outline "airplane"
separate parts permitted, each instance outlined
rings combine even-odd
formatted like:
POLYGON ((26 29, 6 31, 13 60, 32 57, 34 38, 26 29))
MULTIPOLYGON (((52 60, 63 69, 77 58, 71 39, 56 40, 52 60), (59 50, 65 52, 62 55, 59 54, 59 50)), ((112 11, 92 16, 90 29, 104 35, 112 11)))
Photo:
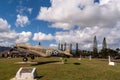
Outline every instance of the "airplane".
POLYGON ((34 46, 27 44, 22 44, 18 43, 20 44, 15 44, 13 48, 13 51, 12 49, 10 53, 12 54, 10 55, 17 56, 15 55, 20 56, 24 56, 28 55, 28 56, 32 55, 42 57, 58 56, 67 57, 72 57, 72 53, 71 55, 69 50, 70 49, 68 49, 64 51, 52 48, 53 47, 47 47, 39 45, 40 46, 34 46))

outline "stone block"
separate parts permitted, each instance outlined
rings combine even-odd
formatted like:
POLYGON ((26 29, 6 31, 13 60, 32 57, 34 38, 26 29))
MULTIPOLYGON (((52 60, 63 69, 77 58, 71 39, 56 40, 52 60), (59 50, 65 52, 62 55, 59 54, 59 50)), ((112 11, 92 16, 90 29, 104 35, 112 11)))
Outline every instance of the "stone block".
POLYGON ((34 78, 37 76, 36 69, 37 68, 25 67, 21 67, 16 74, 15 78, 11 79, 14 80, 38 80, 34 78))

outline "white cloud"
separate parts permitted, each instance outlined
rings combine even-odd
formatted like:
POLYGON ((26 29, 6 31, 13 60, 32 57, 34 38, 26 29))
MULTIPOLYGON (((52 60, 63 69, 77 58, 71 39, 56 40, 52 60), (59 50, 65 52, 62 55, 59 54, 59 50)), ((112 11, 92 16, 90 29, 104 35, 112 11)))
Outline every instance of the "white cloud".
POLYGON ((30 14, 32 13, 33 8, 29 8, 27 9, 30 14))
MULTIPOLYGON (((51 22, 54 24, 55 24, 61 23, 59 24, 66 23, 70 25, 71 25, 70 27, 67 27, 67 29, 70 28, 70 30, 72 25, 73 26, 76 25, 82 27, 92 27, 96 26, 103 27, 113 27, 113 25, 115 25, 120 19, 120 1, 118 0, 113 1, 105 4, 104 5, 98 4, 93 3, 93 0, 70 0, 72 1, 66 0, 51 0, 51 2, 52 6, 48 8, 46 7, 41 7, 41 9, 37 17, 38 20, 43 20, 51 22)), ((63 28, 64 30, 64 26, 60 25, 62 26, 58 28, 63 28)), ((58 27, 58 25, 56 25, 56 27, 54 26, 55 28, 58 27)))
POLYGON ((56 44, 50 44, 49 46, 57 49, 58 47, 58 45, 56 44))
POLYGON ((32 33, 30 32, 24 32, 24 31, 20 33, 18 33, 14 31, 10 30, 12 31, 0 33, 0 46, 8 46, 12 45, 16 43, 27 43, 30 39, 32 35, 32 33), (6 43, 7 43, 7 44, 6 45, 6 43))
POLYGON ((87 27, 82 29, 76 30, 66 31, 56 32, 55 38, 58 44, 59 43, 64 43, 66 42, 68 44, 73 43, 74 46, 78 41, 79 45, 79 48, 82 49, 87 49, 92 50, 93 46, 93 39, 95 35, 97 36, 97 40, 99 49, 103 48, 102 47, 102 42, 104 37, 106 37, 107 43, 108 48, 114 48, 114 49, 118 47, 119 47, 120 44, 119 43, 120 38, 119 34, 120 30, 120 25, 117 25, 117 27, 111 28, 101 28, 97 26, 93 27, 87 27))
POLYGON ((10 26, 7 22, 7 21, 1 18, 0 19, 0 33, 3 32, 9 31, 10 30, 10 26))
POLYGON ((18 5, 16 10, 18 14, 24 14, 28 13, 31 14, 33 9, 33 8, 23 6, 19 5, 19 7, 18 5))
POLYGON ((56 36, 55 40, 56 38, 57 43, 65 43, 66 42, 68 44, 72 43, 75 47, 76 42, 77 44, 78 42, 80 46, 79 47, 80 49, 84 49, 88 48, 88 43, 90 48, 91 47, 92 47, 91 43, 92 45, 92 40, 94 35, 92 34, 95 34, 90 32, 92 32, 91 29, 86 29, 88 28, 81 30, 77 30, 65 32, 57 32, 55 38, 56 36))
POLYGON ((12 31, 10 26, 12 25, 9 25, 7 21, 1 18, 0 19, 0 46, 10 46, 16 43, 27 43, 31 37, 32 35, 32 33, 30 32, 26 32, 24 31, 20 33, 18 33, 13 30, 12 31))
POLYGON ((68 30, 70 31, 66 31, 56 32, 55 39, 57 43, 61 42, 62 43, 66 42, 69 43, 74 43, 74 45, 77 41, 80 45, 80 49, 92 49, 93 42, 93 38, 96 34, 98 42, 98 47, 101 48, 103 38, 106 37, 109 49, 110 48, 115 48, 119 47, 120 44, 118 44, 120 40, 119 34, 120 30, 120 0, 100 0, 100 3, 94 3, 94 0, 56 0, 51 0, 51 7, 47 8, 48 7, 41 7, 41 8, 37 17, 38 20, 44 20, 52 23, 51 26, 51 27, 56 28, 61 28, 64 30, 68 30), (75 26, 78 26, 78 30, 73 30, 75 26))
POLYGON ((0 42, 0 46, 12 47, 13 45, 14 44, 6 41, 2 42, 0 42))
POLYGON ((100 0, 100 5, 104 5, 110 3, 118 2, 118 0, 100 0))
POLYGON ((17 33, 13 31, 8 31, 10 32, 6 32, 0 33, 0 37, 2 41, 15 41, 13 40, 17 39, 17 33))
POLYGON ((29 24, 30 21, 29 20, 27 16, 25 16, 18 14, 17 17, 15 25, 17 26, 24 27, 24 26, 29 24))
POLYGON ((55 23, 53 24, 49 27, 56 28, 64 28, 62 29, 67 30, 72 29, 72 25, 67 23, 55 23))
POLYGON ((103 4, 107 4, 110 0, 100 0, 100 4, 103 5, 103 4))
POLYGON ((12 31, 0 33, 0 46, 8 46, 12 45, 16 43, 27 43, 30 39, 32 35, 32 33, 30 32, 24 32, 24 31, 20 33, 18 33, 14 31, 10 30, 12 31), (6 43, 7 43, 7 44, 6 45, 6 43))
POLYGON ((47 34, 40 32, 39 33, 35 33, 33 39, 35 41, 50 41, 54 39, 54 38, 51 34, 47 34))
POLYGON ((18 38, 16 39, 16 43, 24 43, 28 42, 32 35, 32 33, 31 32, 27 32, 23 31, 24 32, 18 33, 18 38))
POLYGON ((15 32, 10 29, 11 28, 7 21, 1 18, 0 19, 0 43, 3 42, 13 40, 17 37, 16 36, 15 32))

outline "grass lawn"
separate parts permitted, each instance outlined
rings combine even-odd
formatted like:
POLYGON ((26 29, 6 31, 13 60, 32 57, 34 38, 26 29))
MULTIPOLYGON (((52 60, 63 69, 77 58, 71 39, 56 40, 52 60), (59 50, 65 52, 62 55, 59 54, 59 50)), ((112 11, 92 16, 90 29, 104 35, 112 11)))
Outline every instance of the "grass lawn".
POLYGON ((39 76, 41 76, 39 80, 120 80, 120 62, 119 64, 118 62, 116 66, 109 66, 107 61, 102 61, 94 59, 91 60, 91 61, 88 59, 83 59, 79 61, 77 58, 71 58, 67 59, 67 63, 65 64, 55 64, 52 62, 57 61, 61 61, 60 58, 50 57, 52 58, 46 58, 38 57, 40 58, 34 58, 36 59, 33 61, 37 61, 41 64, 36 65, 24 64, 19 65, 14 63, 17 62, 23 61, 22 60, 22 58, 10 58, 12 59, 4 58, 5 59, 1 58, 0 61, 0 80, 9 80, 14 77, 15 77, 16 73, 20 67, 36 67, 38 75, 39 76))

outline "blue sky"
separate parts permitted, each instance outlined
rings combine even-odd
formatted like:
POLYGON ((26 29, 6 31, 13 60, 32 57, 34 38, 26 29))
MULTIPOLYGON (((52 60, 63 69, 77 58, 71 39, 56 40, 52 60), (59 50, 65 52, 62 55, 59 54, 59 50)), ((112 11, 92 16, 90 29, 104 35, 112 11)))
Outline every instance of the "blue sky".
MULTIPOLYGON (((8 24, 12 25, 11 26, 11 29, 16 31, 17 32, 28 31, 32 32, 33 35, 34 33, 38 32, 38 30, 37 30, 39 26, 39 31, 44 33, 50 33, 54 34, 55 30, 52 28, 48 28, 49 23, 47 21, 37 20, 36 18, 39 12, 41 6, 49 7, 51 5, 49 0, 35 0, 37 1, 29 0, 5 0, 1 2, 0 5, 0 18, 2 18, 6 20, 7 20, 8 24), (18 26, 15 25, 18 13, 19 14, 25 16, 27 16, 29 19, 30 23, 28 25, 24 25, 24 27, 18 26), (30 8, 33 10, 30 12, 26 10, 28 9, 30 8)), ((30 42, 34 44, 38 44, 35 41, 31 40, 28 42, 30 42)), ((47 45, 46 43, 45 45, 47 45)))
POLYGON ((1 9, 0 10, 0 14, 1 12, 0 16, 6 19, 7 19, 7 20, 11 25, 13 28, 19 31, 20 30, 16 29, 20 27, 15 28, 17 27, 14 25, 17 17, 15 16, 18 14, 20 14, 28 16, 28 17, 31 22, 31 24, 29 25, 27 25, 23 28, 28 27, 33 27, 30 25, 37 26, 35 25, 40 25, 40 21, 36 20, 36 17, 40 9, 40 6, 50 6, 49 0, 43 1, 45 0, 38 0, 34 1, 30 0, 31 1, 23 0, 5 0, 1 2, 0 5, 1 9), (27 11, 25 10, 28 9, 29 8, 32 8, 32 12, 30 13, 27 11), (24 9, 21 14, 19 11, 18 13, 18 11, 22 10, 23 9, 24 9), (35 20, 36 23, 34 23, 35 20), (23 8, 25 8, 27 8, 25 9, 23 8))
POLYGON ((120 7, 119 5, 120 1, 116 0, 83 0, 50 0, 2 0, 0 4, 0 45, 3 46, 9 46, 18 43, 25 43, 34 45, 38 45, 38 41, 40 41, 42 45, 47 46, 57 47, 58 42, 59 43, 73 43, 74 46, 77 41, 79 44, 79 48, 82 49, 92 49, 93 42, 93 38, 95 35, 97 36, 98 46, 100 50, 102 46, 102 41, 105 36, 107 39, 108 47, 111 48, 116 48, 120 46, 119 42, 120 38, 118 34, 119 34, 120 30, 120 7))

